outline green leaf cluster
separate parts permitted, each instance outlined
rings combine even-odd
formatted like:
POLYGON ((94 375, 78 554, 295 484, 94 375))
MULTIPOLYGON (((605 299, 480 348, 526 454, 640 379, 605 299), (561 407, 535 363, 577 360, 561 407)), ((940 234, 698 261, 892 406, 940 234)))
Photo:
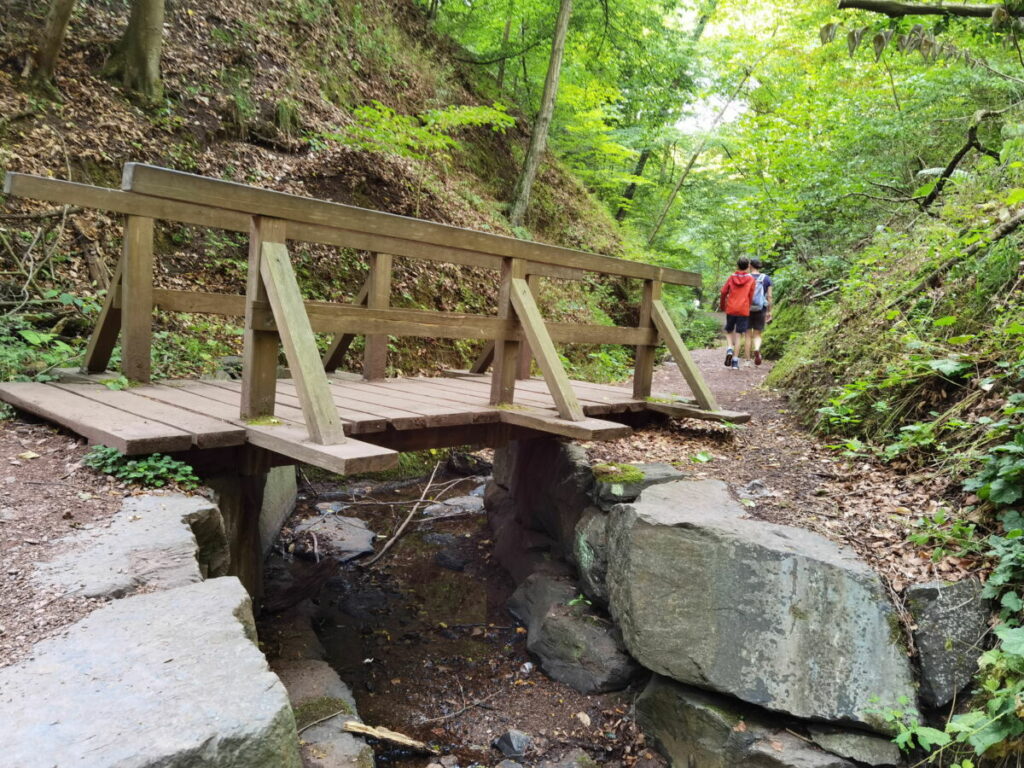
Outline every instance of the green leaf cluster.
POLYGON ((129 459, 113 447, 98 445, 90 449, 83 460, 84 464, 104 474, 110 475, 124 482, 148 488, 161 488, 172 485, 188 490, 195 489, 199 484, 199 479, 190 465, 166 455, 155 453, 143 458, 129 459))

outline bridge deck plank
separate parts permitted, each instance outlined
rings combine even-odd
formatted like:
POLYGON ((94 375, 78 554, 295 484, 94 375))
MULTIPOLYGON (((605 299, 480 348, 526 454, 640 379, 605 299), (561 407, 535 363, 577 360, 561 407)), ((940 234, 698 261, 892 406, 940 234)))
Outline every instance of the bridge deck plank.
MULTIPOLYGON (((241 384, 236 381, 177 381, 139 386, 123 391, 111 391, 100 382, 111 379, 110 374, 74 375, 59 383, 0 383, 0 399, 64 426, 94 442, 113 446, 127 453, 171 452, 238 445, 245 441, 291 458, 344 474, 388 467, 397 458, 390 449, 351 439, 342 444, 325 446, 310 442, 294 383, 286 378, 276 382, 275 423, 248 423, 240 417, 241 384)), ((449 370, 443 377, 422 377, 369 382, 344 374, 329 377, 329 392, 346 434, 367 434, 369 439, 385 433, 413 435, 412 442, 424 442, 418 437, 433 432, 437 445, 454 438, 458 431, 503 424, 580 439, 614 439, 629 433, 630 428, 597 416, 647 409, 678 417, 715 418, 740 421, 747 415, 729 412, 710 414, 684 398, 652 397, 650 401, 636 400, 629 389, 612 385, 571 382, 586 418, 572 423, 560 418, 545 382, 536 378, 517 382, 514 406, 500 408, 489 405, 490 376, 449 370)))

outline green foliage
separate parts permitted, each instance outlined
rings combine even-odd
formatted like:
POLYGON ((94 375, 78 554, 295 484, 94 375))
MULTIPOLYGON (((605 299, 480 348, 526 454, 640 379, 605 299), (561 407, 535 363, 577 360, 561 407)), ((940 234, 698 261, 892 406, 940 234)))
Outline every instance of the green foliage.
POLYGON ((186 463, 158 453, 152 454, 144 458, 128 459, 116 449, 106 446, 97 445, 90 449, 83 460, 84 464, 104 474, 110 475, 124 482, 151 488, 159 488, 172 485, 188 490, 198 487, 199 480, 191 466, 186 463))
POLYGON ((64 337, 59 332, 39 330, 23 316, 0 317, 0 381, 47 381, 55 378, 52 374, 53 369, 70 365, 78 359, 83 348, 81 340, 64 337))
POLYGON ((431 156, 448 157, 452 151, 462 146, 451 134, 469 127, 488 126, 494 131, 502 133, 515 122, 502 104, 496 102, 493 106, 456 106, 428 111, 418 115, 401 114, 377 100, 368 105, 360 106, 353 111, 354 122, 340 131, 322 133, 321 137, 366 151, 424 160, 431 156))

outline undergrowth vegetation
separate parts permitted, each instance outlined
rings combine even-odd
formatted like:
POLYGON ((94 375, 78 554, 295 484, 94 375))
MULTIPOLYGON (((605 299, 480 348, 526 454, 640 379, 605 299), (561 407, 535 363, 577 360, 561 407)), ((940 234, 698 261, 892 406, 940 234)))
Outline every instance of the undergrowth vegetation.
POLYGON ((770 343, 787 350, 769 378, 772 384, 786 388, 799 415, 847 458, 876 460, 910 472, 945 477, 949 494, 938 511, 908 524, 907 538, 934 559, 961 558, 987 577, 983 593, 999 611, 988 649, 981 649, 973 697, 938 729, 893 715, 901 747, 921 749, 933 762, 970 768, 978 755, 996 759, 1014 754, 1024 729, 1021 706, 1024 694, 1024 505, 1024 277, 1021 273, 1020 237, 1000 226, 1020 214, 1024 166, 1011 145, 999 161, 984 157, 955 189, 949 190, 936 217, 909 216, 880 230, 853 256, 829 298, 805 309, 795 303, 781 312, 782 327, 769 333, 770 343))
POLYGON ((114 477, 123 482, 147 488, 162 488, 168 486, 175 486, 187 490, 195 489, 200 483, 191 465, 163 454, 157 453, 138 458, 128 458, 115 448, 97 445, 92 448, 82 460, 85 465, 97 471, 114 477))

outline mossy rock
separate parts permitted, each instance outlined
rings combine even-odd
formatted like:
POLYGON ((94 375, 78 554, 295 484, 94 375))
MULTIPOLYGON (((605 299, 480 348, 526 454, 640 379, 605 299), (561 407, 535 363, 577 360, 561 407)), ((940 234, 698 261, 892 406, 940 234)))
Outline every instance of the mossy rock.
POLYGON ((343 699, 325 696, 304 702, 293 709, 297 728, 302 729, 322 719, 336 714, 345 715, 354 715, 355 713, 349 703, 343 699))

